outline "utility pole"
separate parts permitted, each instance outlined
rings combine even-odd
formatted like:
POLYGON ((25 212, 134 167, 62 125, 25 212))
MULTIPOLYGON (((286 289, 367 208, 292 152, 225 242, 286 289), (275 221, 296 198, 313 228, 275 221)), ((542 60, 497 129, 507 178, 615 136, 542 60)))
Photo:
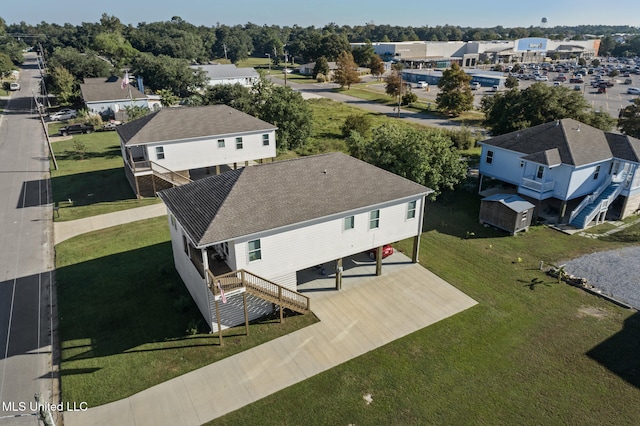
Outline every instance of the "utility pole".
POLYGON ((223 43, 223 48, 225 56, 225 60, 228 60, 227 53, 227 47, 225 43, 223 43))
POLYGON ((287 86, 287 78, 288 70, 287 66, 288 58, 288 53, 286 50, 284 54, 285 66, 284 81, 284 85, 287 86))
POLYGON ((265 53, 265 56, 269 57, 268 58, 268 72, 270 75, 271 67, 271 55, 269 53, 265 53))

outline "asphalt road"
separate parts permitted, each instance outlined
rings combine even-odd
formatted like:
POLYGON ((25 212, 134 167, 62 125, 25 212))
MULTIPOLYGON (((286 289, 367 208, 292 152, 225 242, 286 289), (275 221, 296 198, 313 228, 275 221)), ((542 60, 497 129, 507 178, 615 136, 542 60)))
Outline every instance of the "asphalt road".
POLYGON ((53 279, 52 212, 48 175, 49 165, 44 136, 40 122, 32 112, 32 90, 37 90, 39 78, 34 54, 28 54, 20 79, 21 90, 12 94, 4 113, 0 118, 0 425, 34 425, 39 424, 33 413, 34 394, 41 393, 43 402, 52 402, 56 391, 51 350, 54 302, 50 296, 53 279))

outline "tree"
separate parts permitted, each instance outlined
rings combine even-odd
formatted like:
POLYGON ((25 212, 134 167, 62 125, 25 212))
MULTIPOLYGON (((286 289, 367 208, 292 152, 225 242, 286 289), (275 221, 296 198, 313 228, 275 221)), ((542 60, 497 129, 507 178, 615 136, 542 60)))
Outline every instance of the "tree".
POLYGON ((436 102, 438 109, 454 116, 459 116, 462 112, 473 109, 473 95, 469 84, 471 77, 462 70, 457 63, 453 63, 450 69, 445 70, 438 84, 440 91, 436 98, 436 102))
POLYGON ((133 60, 131 70, 134 75, 144 78, 145 84, 152 92, 164 89, 170 89, 176 96, 183 97, 187 97, 206 86, 206 73, 201 69, 194 69, 189 67, 189 62, 184 59, 173 58, 163 55, 157 56, 147 53, 142 53, 133 60))
POLYGON ((67 47, 57 50, 49 57, 48 67, 62 67, 69 71, 74 77, 76 81, 81 82, 84 78, 101 77, 107 77, 113 74, 115 70, 111 64, 99 57, 94 53, 82 53, 76 49, 71 47, 67 47))
POLYGON ((124 107, 126 112, 127 118, 130 121, 143 117, 147 115, 152 111, 147 107, 136 105, 127 105, 124 107))
POLYGON ((157 92, 157 93, 161 98, 161 103, 163 107, 169 107, 177 104, 179 100, 179 98, 178 97, 174 95, 172 91, 168 89, 162 89, 157 92))
POLYGON ((215 85, 207 88, 203 97, 203 102, 205 105, 220 104, 225 104, 251 115, 256 115, 257 111, 256 101, 250 90, 246 87, 238 83, 236 84, 231 84, 215 85))
POLYGON ((355 157, 426 186, 435 191, 428 197, 433 200, 446 189, 451 190, 466 177, 466 165, 454 147, 452 142, 443 132, 436 130, 420 130, 408 127, 402 127, 395 124, 384 124, 374 129, 371 141, 367 141, 357 132, 353 132, 346 142, 350 152, 355 157))
POLYGON ((505 87, 510 89, 515 88, 517 88, 519 85, 519 80, 515 77, 510 75, 505 81, 505 87))
POLYGON ((117 67, 120 67, 128 63, 133 57, 139 53, 122 35, 115 33, 101 33, 95 37, 93 45, 96 50, 111 60, 112 64, 117 67))
POLYGON ((484 97, 481 102, 481 108, 485 115, 484 125, 490 128, 494 135, 503 134, 564 118, 572 118, 603 130, 610 130, 613 125, 611 120, 607 120, 607 113, 595 113, 581 94, 565 87, 555 87, 538 82, 523 90, 511 90, 488 97, 484 97))
POLYGON ((0 53, 0 77, 4 77, 10 74, 12 70, 16 68, 9 56, 4 53, 0 53))
POLYGON ((348 90, 352 84, 360 82, 360 78, 357 71, 357 66, 354 61, 353 56, 350 52, 344 51, 338 56, 336 63, 337 67, 334 73, 334 81, 342 87, 347 86, 348 90))
POLYGON ((617 127, 625 134, 636 138, 640 138, 640 96, 634 100, 633 104, 630 105, 621 110, 619 115, 617 127))
POLYGON ((402 78, 401 70, 395 69, 395 67, 390 74, 385 77, 385 91, 388 95, 396 98, 398 105, 398 118, 400 115, 400 111, 399 107, 401 103, 401 99, 403 95, 407 92, 407 85, 402 78))
POLYGON ((262 93, 269 96, 267 99, 256 99, 259 106, 257 117, 278 127, 276 134, 277 140, 277 148, 282 151, 300 149, 305 145, 312 130, 312 113, 307 102, 302 97, 300 93, 284 86, 273 86, 270 92, 266 90, 262 93))
POLYGON ((385 68, 384 63, 379 55, 374 55, 371 59, 369 66, 372 75, 380 79, 383 74, 384 74, 385 68))
POLYGON ((360 66, 365 67, 369 65, 372 59, 375 54, 374 49, 370 41, 366 43, 355 47, 352 52, 353 53, 354 61, 360 66))
POLYGON ((316 60, 313 71, 313 78, 317 78, 319 74, 326 76, 329 76, 330 68, 326 57, 322 56, 316 60))
POLYGON ((55 94, 58 104, 65 106, 72 105, 78 96, 77 86, 73 75, 63 67, 58 66, 51 69, 47 83, 48 90, 55 94))
POLYGON ((371 120, 369 116, 364 114, 351 114, 346 117, 345 122, 342 127, 342 135, 346 138, 350 136, 352 132, 356 132, 365 137, 370 137, 371 131, 371 120))

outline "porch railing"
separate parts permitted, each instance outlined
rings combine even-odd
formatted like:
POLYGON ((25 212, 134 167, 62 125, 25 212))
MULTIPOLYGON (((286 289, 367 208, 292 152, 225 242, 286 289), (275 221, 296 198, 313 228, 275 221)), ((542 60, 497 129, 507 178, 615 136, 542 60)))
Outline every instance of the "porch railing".
POLYGON ((555 185, 555 181, 550 181, 540 182, 532 179, 526 178, 522 178, 521 186, 528 189, 541 193, 550 192, 548 191, 553 191, 555 185))
POLYGON ((230 293, 244 288, 248 293, 267 301, 292 310, 299 313, 305 314, 310 312, 310 299, 304 295, 273 282, 267 279, 260 277, 245 270, 238 270, 222 275, 214 276, 209 269, 207 273, 209 280, 209 288, 216 299, 221 296, 220 287, 224 293, 230 293))

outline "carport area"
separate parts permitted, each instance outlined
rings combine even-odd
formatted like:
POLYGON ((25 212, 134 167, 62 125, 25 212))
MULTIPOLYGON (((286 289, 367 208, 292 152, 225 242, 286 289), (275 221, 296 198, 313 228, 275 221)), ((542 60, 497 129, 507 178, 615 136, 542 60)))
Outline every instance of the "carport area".
MULTIPOLYGON (((336 261, 326 263, 302 270, 297 272, 297 291, 303 293, 323 291, 336 291, 336 261)), ((367 253, 360 253, 344 258, 342 262, 342 288, 353 285, 361 281, 376 277, 376 261, 370 258, 367 253)), ((383 275, 412 264, 411 259, 402 253, 396 250, 393 254, 382 260, 382 275, 383 275)))

